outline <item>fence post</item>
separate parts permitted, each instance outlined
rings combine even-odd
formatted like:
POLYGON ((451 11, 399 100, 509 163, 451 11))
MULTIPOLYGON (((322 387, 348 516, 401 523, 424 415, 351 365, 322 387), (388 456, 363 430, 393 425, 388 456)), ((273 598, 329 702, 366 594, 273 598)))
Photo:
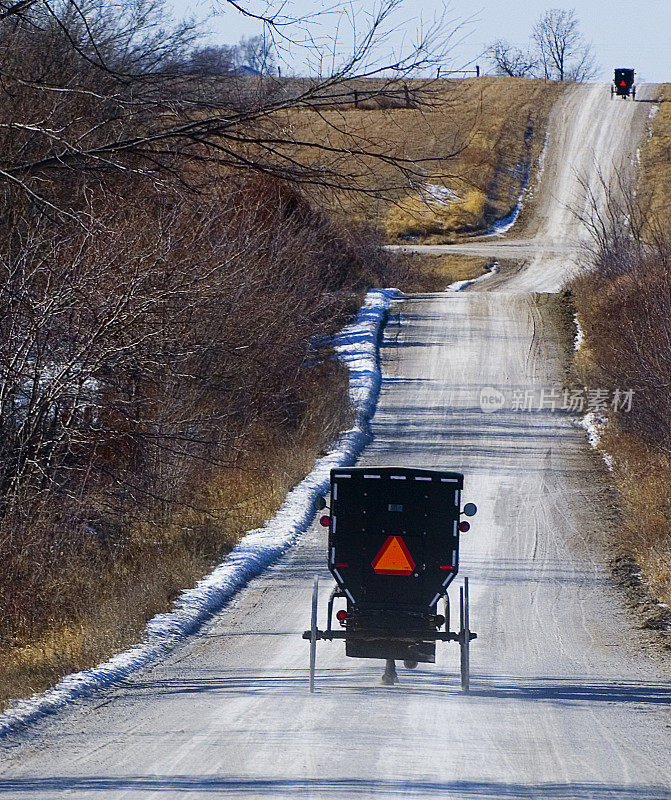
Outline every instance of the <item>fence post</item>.
POLYGON ((480 77, 480 66, 478 65, 476 65, 476 77, 480 77))
POLYGON ((359 96, 358 90, 354 90, 354 102, 355 108, 358 108, 359 102, 359 96))
POLYGON ((411 107, 411 103, 410 92, 408 87, 405 83, 404 86, 405 100, 406 108, 410 108, 411 107))

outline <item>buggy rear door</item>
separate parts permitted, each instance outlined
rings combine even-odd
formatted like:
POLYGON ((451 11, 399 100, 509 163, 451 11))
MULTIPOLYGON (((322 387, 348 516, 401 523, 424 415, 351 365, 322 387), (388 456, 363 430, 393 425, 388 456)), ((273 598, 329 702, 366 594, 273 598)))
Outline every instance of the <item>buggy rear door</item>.
POLYGON ((330 537, 330 569, 350 600, 358 606, 370 608, 429 608, 458 571, 458 521, 460 494, 463 478, 460 474, 402 468, 355 468, 350 470, 334 470, 332 476, 332 507, 330 537))

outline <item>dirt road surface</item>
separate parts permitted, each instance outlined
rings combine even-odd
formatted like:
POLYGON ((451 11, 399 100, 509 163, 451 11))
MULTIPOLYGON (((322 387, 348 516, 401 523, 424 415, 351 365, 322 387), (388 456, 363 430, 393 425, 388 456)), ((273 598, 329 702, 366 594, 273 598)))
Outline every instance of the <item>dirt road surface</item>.
POLYGON ((576 255, 590 236, 577 217, 589 217, 591 199, 603 207, 607 187, 617 188, 619 175, 626 181, 635 161, 655 94, 655 86, 642 86, 638 103, 605 98, 603 85, 572 87, 554 107, 550 120, 551 144, 545 157, 540 187, 530 186, 532 210, 519 236, 519 225, 511 229, 507 237, 492 236, 473 242, 447 246, 402 245, 394 248, 409 252, 454 253, 504 259, 522 259, 526 263, 515 275, 501 274, 480 288, 485 291, 528 292, 557 292, 574 268, 576 255))
POLYGON ((466 473, 464 497, 480 506, 470 532, 463 537, 461 574, 470 576, 473 626, 480 636, 472 645, 472 694, 464 697, 459 690, 457 646, 441 645, 437 664, 404 671, 395 687, 380 686, 381 663, 345 658, 342 643, 322 643, 318 648, 317 692, 307 693, 307 644, 300 635, 309 622, 312 575, 321 575, 321 608, 332 584, 325 569, 325 533, 315 526, 289 554, 239 594, 235 602, 162 664, 142 672, 125 685, 53 716, 1 743, 0 798, 256 798, 448 798, 452 800, 663 800, 671 798, 671 679, 653 659, 611 582, 601 553, 606 489, 602 467, 571 416, 558 411, 514 411, 513 392, 532 393, 563 385, 567 357, 561 295, 553 295, 570 271, 580 229, 571 211, 583 208, 580 179, 597 189, 599 171, 606 176, 630 160, 645 129, 650 104, 611 102, 607 86, 575 87, 555 110, 543 184, 525 240, 486 240, 472 247, 524 248, 525 266, 478 283, 473 291, 414 296, 396 304, 382 347, 384 384, 373 427, 375 436, 361 463, 453 468, 466 473), (480 407, 483 386, 504 394, 504 407, 487 414, 480 407))

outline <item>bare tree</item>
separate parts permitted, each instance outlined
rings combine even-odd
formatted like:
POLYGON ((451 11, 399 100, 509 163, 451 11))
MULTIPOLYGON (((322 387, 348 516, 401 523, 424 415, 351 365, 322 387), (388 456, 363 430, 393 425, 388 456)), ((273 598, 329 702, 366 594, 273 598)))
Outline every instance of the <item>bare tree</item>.
POLYGON ((236 48, 237 62, 239 67, 246 66, 259 73, 265 75, 272 74, 275 70, 275 61, 274 48, 272 40, 268 35, 258 35, 251 37, 243 37, 236 48))
POLYGON ((554 8, 544 12, 533 27, 532 38, 535 44, 542 76, 548 79, 583 81, 594 77, 596 72, 591 43, 585 39, 579 28, 579 20, 575 11, 554 8))
MULTIPOLYGON (((206 75, 231 75, 235 70, 237 55, 235 46, 220 45, 218 46, 198 47, 190 53, 187 61, 181 65, 176 65, 177 69, 191 74, 206 75)), ((171 71, 171 64, 167 71, 171 71)))
MULTIPOLYGON (((431 73, 448 57, 453 28, 446 31, 443 18, 420 30, 414 44, 385 58, 388 40, 396 25, 401 0, 382 0, 374 12, 348 4, 349 51, 339 59, 334 48, 328 65, 323 52, 309 35, 311 20, 290 20, 276 15, 263 18, 267 33, 244 42, 245 57, 266 70, 277 46, 302 46, 317 58, 310 78, 286 81, 270 76, 232 77, 205 91, 193 76, 166 78, 166 64, 182 61, 198 40, 198 31, 191 23, 165 28, 166 0, 127 0, 121 3, 98 0, 37 0, 5 6, 0 21, 0 76, 6 95, 15 108, 11 123, 0 122, 0 180, 20 186, 31 198, 56 206, 44 178, 47 173, 92 171, 99 174, 134 171, 161 180, 175 172, 177 162, 205 163, 272 174, 287 180, 373 192, 381 188, 336 169, 334 152, 383 159, 397 167, 399 188, 420 180, 428 164, 386 155, 383 142, 347 142, 341 147, 330 147, 322 141, 296 141, 286 125, 278 124, 278 115, 297 110, 317 110, 351 102, 351 81, 375 79, 374 88, 382 95, 400 80, 431 73), (304 34, 295 35, 295 24, 304 34)), ((225 5, 249 15, 243 6, 227 1, 225 5)))
POLYGON ((534 74, 538 65, 538 59, 528 51, 524 51, 502 39, 498 39, 488 49, 487 54, 498 75, 505 75, 513 77, 526 77, 534 74))

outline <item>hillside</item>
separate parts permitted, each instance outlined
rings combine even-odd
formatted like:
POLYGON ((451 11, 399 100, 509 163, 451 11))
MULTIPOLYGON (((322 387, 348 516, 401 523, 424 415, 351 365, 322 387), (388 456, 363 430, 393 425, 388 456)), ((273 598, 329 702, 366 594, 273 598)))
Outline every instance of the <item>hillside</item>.
POLYGON ((409 238, 429 243, 453 242, 459 236, 480 230, 495 220, 505 217, 514 207, 543 149, 549 110, 563 89, 562 85, 536 80, 484 77, 479 79, 434 81, 422 89, 412 86, 412 108, 403 107, 403 93, 400 87, 395 102, 387 98, 386 104, 400 107, 379 108, 386 103, 383 98, 314 111, 290 112, 282 122, 299 141, 321 143, 338 151, 330 158, 322 151, 302 150, 302 157, 345 169, 366 191, 362 193, 329 192, 319 188, 319 199, 333 209, 383 230, 390 242, 409 238), (407 174, 402 174, 397 165, 356 154, 363 150, 406 160, 407 174), (351 155, 343 156, 342 149, 351 150, 351 155))
MULTIPOLYGON (((651 633, 639 629, 610 575, 604 546, 611 533, 610 489, 602 460, 590 449, 580 424, 587 398, 567 373, 575 334, 565 291, 586 234, 580 220, 584 196, 619 174, 628 176, 649 119, 646 104, 611 102, 607 85, 573 85, 554 108, 542 182, 524 235, 490 237, 486 243, 495 257, 518 247, 523 262, 463 291, 426 293, 405 297, 379 292, 378 312, 394 297, 385 331, 349 329, 354 380, 379 386, 370 425, 372 437, 357 461, 371 480, 349 483, 339 469, 329 507, 329 548, 325 529, 315 521, 281 558, 238 591, 233 602, 149 668, 135 670, 110 690, 70 704, 72 680, 57 696, 21 705, 3 746, 3 787, 12 797, 68 795, 113 800, 120 795, 176 800, 211 797, 292 799, 299 794, 332 800, 391 797, 497 800, 669 800, 670 674, 651 656, 651 633), (470 501, 479 507, 455 549, 450 535, 431 543, 428 502, 450 518, 470 501), (375 574, 376 553, 388 546, 391 532, 404 544, 405 574, 375 574), (463 492, 431 475, 432 488, 409 481, 403 467, 454 470, 463 474, 463 492), (371 495, 367 485, 385 483, 379 467, 392 466, 387 506, 376 490, 371 515, 361 524, 359 493, 371 495), (43 710, 54 698, 58 708, 51 716, 17 732, 15 720, 43 710), (465 636, 434 635, 448 624, 452 632, 466 627, 477 633, 466 659, 465 636), (433 579, 449 587, 450 607, 435 606, 433 579), (365 559, 340 544, 355 530, 365 559), (326 633, 329 604, 342 623, 326 633), (333 592, 334 578, 351 592, 346 599, 333 592), (310 665, 314 667, 314 694, 309 690, 310 665), (466 622, 466 577, 471 601, 466 622), (372 648, 378 658, 356 658, 372 648), (470 662, 470 691, 463 685, 470 662), (301 635, 311 627, 311 644, 301 635)), ((257 563, 256 534, 208 582, 209 587, 230 570, 257 563)), ((316 493, 325 487, 320 478, 292 495, 304 511, 292 507, 292 518, 306 524, 316 493)), ((84 676, 87 687, 120 678, 105 666, 84 676)), ((285 514, 273 522, 273 543, 287 533, 285 514)), ((158 624, 183 631, 181 609, 158 624)), ((367 325, 381 318, 368 306, 367 325)))

